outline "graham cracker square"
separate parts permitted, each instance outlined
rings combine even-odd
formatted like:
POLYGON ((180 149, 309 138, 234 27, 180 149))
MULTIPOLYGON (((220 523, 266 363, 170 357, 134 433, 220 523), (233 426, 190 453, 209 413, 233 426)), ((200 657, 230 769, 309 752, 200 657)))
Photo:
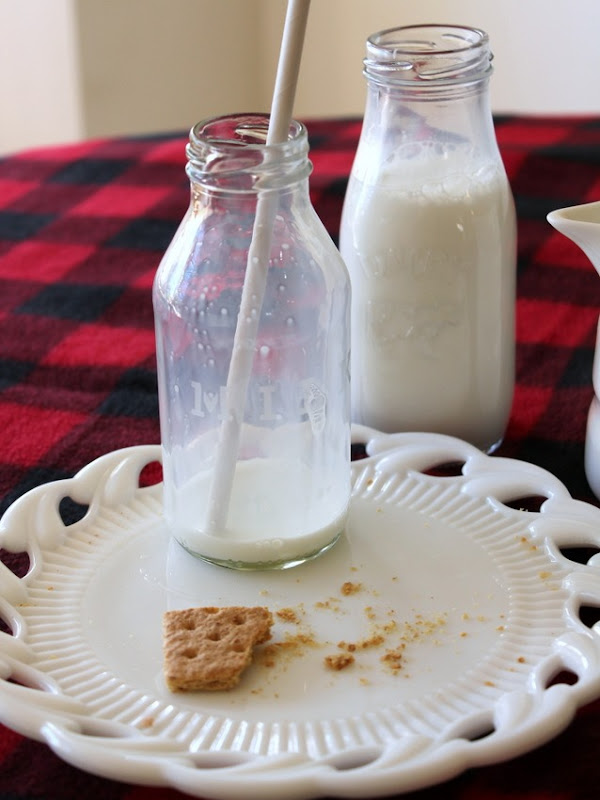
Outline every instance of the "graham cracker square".
POLYGON ((163 644, 165 681, 172 692, 228 690, 237 685, 243 672, 251 662, 253 647, 270 639, 273 620, 271 612, 266 607, 232 607, 199 607, 168 611, 163 615, 163 644))

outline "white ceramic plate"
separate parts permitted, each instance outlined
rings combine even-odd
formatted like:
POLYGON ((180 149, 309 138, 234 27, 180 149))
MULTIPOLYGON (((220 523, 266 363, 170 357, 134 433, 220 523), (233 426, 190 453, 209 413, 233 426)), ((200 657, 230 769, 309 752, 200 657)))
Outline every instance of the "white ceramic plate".
POLYGON ((351 513, 347 532, 333 550, 313 562, 282 572, 240 573, 198 562, 170 541, 161 517, 161 485, 139 488, 142 467, 161 458, 159 447, 146 446, 114 452, 93 462, 72 479, 41 486, 22 497, 6 513, 0 525, 0 548, 30 554, 31 570, 22 580, 0 563, 0 615, 13 633, 0 633, 0 721, 25 735, 44 741, 63 759, 85 770, 122 781, 174 787, 189 794, 217 798, 373 797, 417 789, 452 777, 468 767, 492 763, 520 754, 553 737, 569 723, 577 707, 600 695, 600 626, 587 627, 580 619, 580 606, 600 606, 600 555, 580 565, 560 552, 569 546, 600 548, 600 510, 573 500, 558 479, 533 465, 484 455, 460 440, 429 434, 382 435, 356 427, 353 439, 367 442, 369 457, 354 463, 351 513), (275 614, 273 657, 260 651, 237 689, 221 693, 170 694, 162 678, 161 614, 167 608, 233 604, 267 605, 275 614), (65 496, 90 507, 82 520, 65 527, 57 508, 65 496), (353 644, 354 663, 339 672, 326 668, 325 657, 346 652, 339 643, 353 644), (507 501, 533 494, 547 497, 539 511, 529 512, 507 506, 507 501), (452 460, 464 464, 458 475, 439 478, 424 471, 452 460), (577 681, 573 684, 552 682, 563 671, 577 681))

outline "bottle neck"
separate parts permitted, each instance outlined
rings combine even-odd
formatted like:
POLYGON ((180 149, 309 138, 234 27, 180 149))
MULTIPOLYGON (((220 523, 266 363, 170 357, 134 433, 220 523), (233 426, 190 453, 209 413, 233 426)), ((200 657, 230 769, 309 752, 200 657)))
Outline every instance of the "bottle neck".
POLYGON ((368 39, 364 73, 367 80, 368 90, 362 135, 357 158, 359 172, 374 175, 379 165, 393 161, 435 161, 435 170, 445 174, 456 170, 459 163, 479 165, 499 160, 489 99, 489 82, 492 56, 486 34, 479 30, 454 26, 429 25, 409 27, 380 32, 368 39))
POLYGON ((203 192, 247 195, 292 188, 306 181, 313 167, 308 158, 308 142, 306 129, 300 122, 291 121, 287 142, 266 145, 269 116, 256 114, 236 114, 216 118, 200 122, 192 128, 186 152, 188 161, 186 169, 194 194, 203 192))
POLYGON ((487 77, 474 82, 443 87, 387 84, 367 78, 368 86, 364 125, 367 130, 375 128, 401 135, 404 140, 415 138, 420 140, 429 135, 439 136, 445 131, 451 139, 466 139, 483 144, 495 138, 489 95, 489 81, 487 77))

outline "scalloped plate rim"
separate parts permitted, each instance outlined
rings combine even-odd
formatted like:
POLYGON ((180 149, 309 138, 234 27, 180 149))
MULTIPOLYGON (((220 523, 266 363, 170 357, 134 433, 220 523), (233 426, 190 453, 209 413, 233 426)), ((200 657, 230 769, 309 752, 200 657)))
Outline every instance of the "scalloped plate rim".
MULTIPOLYGON (((22 723, 23 705, 18 720, 0 708, 0 717, 9 727, 47 743, 64 761, 107 778, 166 786, 201 796, 223 798, 279 797, 284 785, 290 797, 306 800, 328 794, 332 796, 373 797, 423 788, 456 776, 469 767, 489 764, 523 753, 553 738, 569 724, 579 706, 600 694, 600 669, 584 674, 584 680, 572 686, 561 685, 546 689, 536 699, 542 698, 530 717, 517 723, 513 735, 502 729, 478 741, 456 738, 419 743, 414 739, 415 753, 413 760, 394 762, 394 746, 376 750, 378 757, 365 753, 365 764, 348 769, 333 756, 310 760, 297 753, 256 756, 252 754, 228 761, 229 750, 192 753, 170 752, 170 740, 152 738, 131 727, 131 738, 108 739, 78 731, 79 723, 95 719, 86 713, 53 711, 51 693, 46 692, 39 705, 39 690, 17 687, 25 708, 29 704, 37 721, 22 723)), ((487 456, 461 440, 435 434, 383 434, 362 426, 353 426, 353 441, 367 442, 368 457, 354 463, 353 480, 370 465, 380 465, 391 474, 406 475, 415 456, 418 462, 432 453, 452 453, 466 462, 462 484, 476 492, 489 483, 519 485, 509 479, 508 471, 521 469, 528 489, 537 482, 547 490, 548 500, 538 515, 527 515, 535 535, 536 526, 570 515, 583 526, 600 521, 600 510, 572 499, 563 485, 550 472, 524 462, 487 456)), ((160 459, 160 445, 144 445, 110 452, 90 463, 72 478, 35 488, 15 502, 0 521, 0 544, 15 544, 9 533, 19 519, 29 513, 32 498, 43 498, 48 487, 60 484, 66 491, 99 478, 118 467, 131 479, 130 458, 138 454, 151 461, 160 459)), ((13 636, 0 636, 0 662, 18 663, 18 648, 13 636)), ((589 587, 597 579, 600 587, 600 571, 588 565, 572 567, 572 575, 589 587)), ((126 498, 123 475, 116 477, 111 488, 116 500, 126 498)), ((597 631, 588 633, 592 655, 600 654, 597 631)), ((18 581, 1 571, 9 591, 21 588, 18 581)), ((411 736, 399 736, 396 746, 411 749, 411 736)), ((147 498, 156 496, 158 487, 142 490, 147 498)), ((0 678, 0 697, 4 696, 6 678, 0 678)), ((564 647, 568 649, 568 636, 577 632, 567 629, 564 647)), ((0 602, 9 603, 3 595, 0 602)))

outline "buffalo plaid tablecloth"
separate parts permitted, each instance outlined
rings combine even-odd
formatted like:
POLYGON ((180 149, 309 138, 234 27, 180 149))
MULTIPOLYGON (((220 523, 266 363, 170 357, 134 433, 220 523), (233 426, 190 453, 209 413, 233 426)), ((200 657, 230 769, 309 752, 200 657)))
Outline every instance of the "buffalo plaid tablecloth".
MULTIPOLYGON (((16 154, 0 160, 0 512, 26 491, 43 482, 69 477, 96 457, 118 448, 159 441, 151 285, 157 265, 188 205, 188 182, 183 168, 186 136, 180 135, 110 139, 16 154)), ((585 256, 546 222, 546 213, 555 208, 600 199, 600 118, 497 117, 497 136, 516 200, 519 224, 517 327, 517 383, 509 430, 498 454, 536 463, 554 473, 577 498, 595 503, 583 473, 583 448, 587 411, 592 397, 591 371, 600 298, 600 279, 585 256)), ((404 797, 425 800, 579 800, 597 797, 600 790, 600 700, 580 710, 570 728, 547 745, 505 764, 471 771, 450 782, 404 797)), ((46 747, 0 726, 0 800, 68 800, 88 795, 103 800, 144 800, 183 797, 176 791, 135 787, 95 777, 63 763, 46 747)), ((336 241, 342 201, 360 130, 358 119, 308 122, 314 171, 311 180, 312 203, 336 241)))

